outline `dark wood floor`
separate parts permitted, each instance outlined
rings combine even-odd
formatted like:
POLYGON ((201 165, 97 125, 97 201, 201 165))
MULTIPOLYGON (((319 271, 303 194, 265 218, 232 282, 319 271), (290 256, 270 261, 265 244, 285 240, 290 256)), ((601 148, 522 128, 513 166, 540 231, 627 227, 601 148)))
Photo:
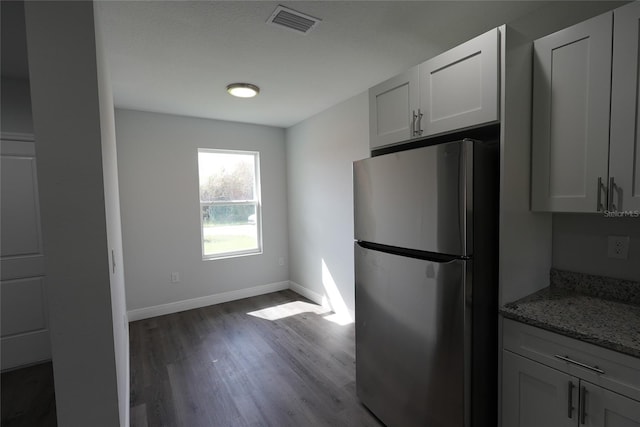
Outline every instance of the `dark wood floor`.
POLYGON ((343 326, 331 322, 318 306, 289 290, 130 323, 131 361, 131 427, 155 426, 214 427, 270 426, 278 427, 345 426, 380 427, 380 423, 358 402, 355 391, 355 377, 354 324, 343 326))
POLYGON ((52 364, 49 362, 3 373, 0 378, 1 388, 1 427, 57 427, 56 417, 55 396, 52 364))

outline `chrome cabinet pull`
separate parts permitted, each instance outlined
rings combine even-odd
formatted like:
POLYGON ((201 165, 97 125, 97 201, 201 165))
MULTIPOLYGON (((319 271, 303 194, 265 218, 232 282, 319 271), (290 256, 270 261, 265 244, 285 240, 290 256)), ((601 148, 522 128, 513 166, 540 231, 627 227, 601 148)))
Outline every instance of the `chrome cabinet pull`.
POLYGON ((617 211, 617 209, 614 203, 614 190, 616 187, 615 181, 614 177, 610 177, 609 181, 608 196, 608 210, 613 211, 617 211))
POLYGON ((574 408, 573 405, 573 391, 574 387, 575 387, 571 381, 569 381, 568 384, 568 418, 572 420, 572 413, 574 408))
POLYGON ((557 355, 554 356, 554 357, 564 361, 589 370, 596 372, 600 374, 605 374, 605 371, 604 371, 596 366, 592 366, 576 361, 572 359, 567 356, 557 355))
POLYGON ((417 115, 415 111, 416 110, 412 110, 411 132, 411 134, 412 137, 416 136, 416 123, 417 115))
POLYGON ((422 128, 421 127, 421 120, 423 116, 423 114, 419 108, 418 111, 417 124, 417 128, 416 132, 418 136, 421 136, 423 132, 422 128))
POLYGON ((580 395, 580 424, 583 425, 585 424, 586 414, 586 410, 585 406, 586 402, 586 393, 587 395, 586 387, 582 386, 581 388, 580 395))
POLYGON ((597 198, 597 211, 599 212, 604 211, 604 206, 602 203, 601 196, 601 192, 603 188, 602 177, 598 177, 597 198))

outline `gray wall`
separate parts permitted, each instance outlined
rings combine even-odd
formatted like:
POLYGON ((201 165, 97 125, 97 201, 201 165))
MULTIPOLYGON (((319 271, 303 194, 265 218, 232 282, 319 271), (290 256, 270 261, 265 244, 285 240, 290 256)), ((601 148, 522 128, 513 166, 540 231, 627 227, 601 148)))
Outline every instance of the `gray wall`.
POLYGON ((549 282, 549 269, 552 265, 552 214, 530 212, 530 177, 532 78, 532 41, 536 39, 619 6, 622 2, 594 2, 560 2, 549 4, 508 24, 503 59, 505 63, 504 84, 501 95, 503 99, 502 120, 500 238, 500 303, 506 303, 515 300, 547 286, 549 282))
POLYGON ((25 79, 10 78, 2 77, 0 84, 0 124, 2 132, 9 132, 33 134, 33 129, 29 81, 25 79))
POLYGON ((113 127, 108 99, 100 103, 99 92, 106 87, 97 63, 93 8, 92 2, 26 2, 25 7, 34 129, 38 147, 37 159, 46 269, 58 426, 112 426, 127 425, 126 408, 128 398, 121 391, 127 387, 117 382, 128 379, 121 362, 129 356, 123 341, 125 334, 121 318, 113 320, 113 315, 125 311, 121 301, 112 299, 112 295, 122 294, 122 282, 110 275, 109 243, 117 231, 107 219, 117 214, 117 207, 106 205, 104 176, 113 176, 115 164, 107 158, 103 175, 103 135, 106 152, 112 144, 109 129, 113 127))
POLYGON ((116 122, 124 253, 128 310, 141 309, 286 281, 289 277, 288 266, 286 172, 284 131, 279 128, 126 110, 116 110, 116 122), (259 151, 261 163, 263 246, 263 254, 203 261, 201 250, 197 156, 197 148, 215 148, 259 151), (178 284, 170 283, 170 272, 179 272, 181 280, 178 284), (285 266, 280 266, 278 262, 281 257, 285 259, 285 266))
POLYGON ((369 156, 368 94, 364 92, 287 130, 287 159, 289 216, 290 280, 303 287, 328 299, 330 304, 338 314, 354 315, 353 204, 352 162, 369 156))
MULTIPOLYGON (((349 310, 353 309, 352 200, 351 161, 368 156, 368 113, 367 94, 363 93, 287 130, 288 197, 289 201, 290 280, 315 293, 327 297, 325 282, 335 282, 341 296, 349 310), (323 259, 327 267, 323 278, 323 259)), ((513 78, 507 82, 507 88, 512 94, 507 100, 509 107, 505 113, 510 127, 504 131, 508 137, 502 148, 504 174, 501 205, 501 297, 503 302, 508 302, 548 285, 548 268, 557 263, 555 236, 553 239, 551 215, 529 212, 530 114, 531 41, 535 39, 616 7, 625 2, 568 2, 551 3, 527 16, 510 23, 510 40, 507 48, 514 58, 506 64, 507 73, 513 78), (554 242, 552 263, 552 238, 554 242)), ((576 247, 578 254, 587 249, 576 247)), ((579 268, 588 267, 585 261, 579 268)))
POLYGON ((555 268, 623 279, 640 281, 640 218, 607 218, 601 215, 553 214, 553 259, 552 264, 555 268), (607 253, 609 235, 630 236, 629 255, 627 260, 608 258, 607 253))

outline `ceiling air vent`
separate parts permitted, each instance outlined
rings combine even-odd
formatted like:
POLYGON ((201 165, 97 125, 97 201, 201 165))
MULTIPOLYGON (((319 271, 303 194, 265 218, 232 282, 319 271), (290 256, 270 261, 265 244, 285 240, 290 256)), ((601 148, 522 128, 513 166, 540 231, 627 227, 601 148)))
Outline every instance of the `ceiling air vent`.
POLYGON ((299 33, 306 34, 312 30, 321 20, 285 7, 280 5, 279 5, 266 22, 283 28, 295 31, 299 33))

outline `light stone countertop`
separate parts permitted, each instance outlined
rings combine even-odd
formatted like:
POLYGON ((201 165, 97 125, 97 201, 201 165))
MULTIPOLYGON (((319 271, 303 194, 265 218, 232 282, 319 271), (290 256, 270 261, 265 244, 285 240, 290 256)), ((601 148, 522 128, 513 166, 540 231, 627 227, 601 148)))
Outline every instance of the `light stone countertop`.
POLYGON ((514 302, 505 304, 500 310, 504 317, 515 320, 636 357, 640 357, 640 282, 625 281, 552 269, 551 274, 551 286, 514 302))

